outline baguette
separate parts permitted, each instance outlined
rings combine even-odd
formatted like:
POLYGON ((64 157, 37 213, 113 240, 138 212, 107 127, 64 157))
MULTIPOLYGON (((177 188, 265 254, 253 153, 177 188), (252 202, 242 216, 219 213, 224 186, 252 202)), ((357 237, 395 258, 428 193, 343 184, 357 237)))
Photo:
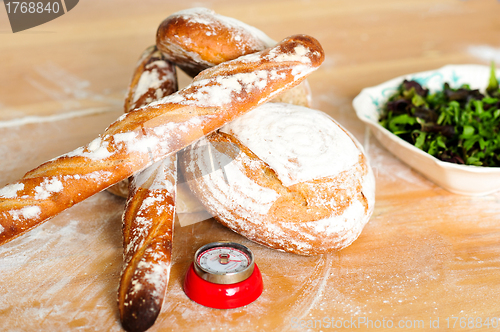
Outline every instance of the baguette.
POLYGON ((178 90, 177 77, 175 66, 166 58, 162 52, 158 50, 156 46, 149 46, 143 53, 135 70, 125 99, 124 108, 125 114, 133 110, 147 105, 154 101, 157 101, 177 91, 178 90))
POLYGON ((47 162, 29 172, 21 179, 0 189, 0 245, 22 234, 77 203, 125 179, 158 161, 176 152, 248 111, 268 101, 281 92, 300 83, 324 61, 324 52, 318 41, 306 35, 296 35, 287 38, 272 48, 236 59, 205 70, 195 77, 192 83, 178 92, 148 105, 125 114, 107 128, 103 134, 85 146, 47 162))
MULTIPOLYGON (((174 223, 177 170, 176 154, 173 154, 138 173, 119 183, 129 183, 128 194, 123 220, 123 266, 118 293, 118 306, 122 327, 128 331, 144 331, 153 325, 162 307, 168 284, 170 274, 174 223)), ((124 109, 126 113, 171 94, 177 91, 177 79, 175 67, 153 45, 144 52, 133 75, 125 101, 124 109)))
MULTIPOLYGON (((141 56, 132 77, 126 96, 124 104, 124 112, 127 113, 171 94, 178 90, 177 77, 175 66, 165 58, 161 51, 158 50, 156 46, 151 46, 146 49, 141 56)), ((127 179, 108 188, 107 190, 115 195, 127 198, 128 196, 129 180, 127 179)))
POLYGON ((123 218, 124 267, 122 271, 118 295, 118 306, 122 327, 128 331, 145 331, 154 324, 161 310, 167 289, 170 274, 175 211, 175 193, 177 172, 176 165, 176 153, 149 167, 145 170, 131 178, 129 190, 129 196, 123 218))
MULTIPOLYGON (((276 42, 260 30, 233 18, 220 15, 209 9, 203 8, 192 8, 174 13, 162 21, 157 31, 156 40, 156 45, 164 54, 168 60, 174 63, 185 72, 193 77, 203 70, 221 63, 235 59, 240 56, 257 52, 276 45, 276 42)), ((298 86, 275 97, 271 102, 286 102, 308 107, 311 106, 311 93, 309 83, 305 80, 298 86)))

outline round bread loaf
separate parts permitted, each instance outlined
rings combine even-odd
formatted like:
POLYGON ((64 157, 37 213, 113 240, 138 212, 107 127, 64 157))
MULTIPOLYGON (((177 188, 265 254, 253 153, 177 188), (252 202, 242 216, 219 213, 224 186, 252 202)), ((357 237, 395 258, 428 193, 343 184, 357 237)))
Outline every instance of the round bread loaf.
POLYGON ((373 174, 362 148, 355 138, 330 117, 323 112, 296 105, 281 103, 267 103, 242 116, 184 150, 180 157, 181 167, 191 189, 208 210, 219 222, 249 239, 275 249, 305 255, 315 255, 342 249, 351 244, 359 235, 372 214, 375 200, 375 182, 373 174), (226 160, 234 159, 221 167, 217 167, 218 160, 226 160))

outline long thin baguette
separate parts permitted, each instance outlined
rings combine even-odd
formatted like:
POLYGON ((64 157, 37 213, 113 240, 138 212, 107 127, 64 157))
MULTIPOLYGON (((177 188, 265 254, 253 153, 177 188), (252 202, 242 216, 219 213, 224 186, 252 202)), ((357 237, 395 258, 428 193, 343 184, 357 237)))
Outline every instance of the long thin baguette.
MULTIPOLYGON (((176 92, 178 89, 177 74, 175 65, 166 59, 165 55, 154 46, 149 46, 140 57, 133 74, 126 96, 124 104, 124 114, 136 109, 145 106, 153 101, 157 101, 164 97, 176 92)), ((126 179, 106 189, 116 195, 127 198, 128 194, 129 181, 126 179)))
POLYGON ((259 105, 269 100, 279 93, 298 84, 324 61, 324 50, 315 38, 304 35, 296 35, 287 38, 272 48, 258 53, 244 56, 208 69, 200 73, 188 87, 159 101, 126 114, 108 127, 102 135, 83 147, 43 164, 28 173, 19 181, 0 189, 0 245, 42 223, 60 212, 122 180, 177 151, 259 105))
MULTIPOLYGON (((144 331, 153 325, 162 307, 168 284, 170 273, 174 224, 177 169, 176 153, 129 177, 129 182, 128 197, 123 218, 123 257, 124 263, 118 293, 118 308, 122 325, 126 331, 144 331)), ((124 107, 126 113, 160 99, 177 91, 177 78, 175 66, 165 59, 164 55, 154 46, 147 49, 142 55, 131 81, 124 107)))
POLYGON ((149 167, 145 170, 131 179, 129 190, 129 197, 123 219, 124 255, 124 268, 122 272, 118 294, 118 307, 122 325, 125 330, 135 332, 144 331, 153 325, 162 308, 169 280, 171 265, 171 257, 175 211, 175 193, 177 173, 176 153, 149 167))
MULTIPOLYGON (((203 70, 221 63, 235 59, 243 55, 255 53, 278 44, 262 31, 236 19, 218 14, 212 10, 205 8, 190 8, 172 14, 162 21, 157 30, 156 37, 156 44, 159 50, 172 62, 189 75, 193 77, 203 70)), ((284 102, 311 107, 311 91, 307 80, 304 80, 301 84, 273 98, 270 102, 284 102)))
POLYGON ((164 97, 176 92, 178 89, 176 68, 174 64, 168 61, 164 54, 153 45, 147 48, 141 56, 134 72, 126 96, 124 106, 124 112, 127 113, 135 109, 146 106, 152 102, 160 100, 164 97))

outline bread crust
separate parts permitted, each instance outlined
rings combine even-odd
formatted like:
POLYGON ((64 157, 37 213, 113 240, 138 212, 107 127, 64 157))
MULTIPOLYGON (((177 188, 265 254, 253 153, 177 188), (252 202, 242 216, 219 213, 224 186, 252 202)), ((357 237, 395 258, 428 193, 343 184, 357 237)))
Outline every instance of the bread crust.
POLYGON ((277 94, 298 84, 321 64, 324 58, 324 53, 317 39, 304 35, 297 35, 287 38, 271 49, 226 62, 201 72, 189 86, 157 102, 130 112, 121 117, 107 128, 102 135, 87 145, 43 164, 28 173, 19 181, 0 189, 0 245, 29 230, 75 204, 123 180, 188 145, 252 109, 268 101, 277 94))
MULTIPOLYGON (((112 187, 121 194, 126 193, 128 197, 122 219, 123 245, 123 266, 118 293, 118 306, 121 324, 125 330, 136 332, 144 331, 153 325, 161 311, 167 289, 170 274, 175 211, 177 169, 176 154, 173 154, 112 187), (125 191, 124 186, 129 186, 125 191)), ((175 67, 153 45, 144 51, 131 79, 124 107, 125 113, 156 101, 177 91, 177 77, 175 67)))
MULTIPOLYGON (((145 106, 151 102, 156 101, 177 91, 178 87, 177 74, 175 65, 166 59, 166 57, 154 45, 149 47, 142 53, 134 71, 131 81, 128 88, 124 104, 124 114, 136 109, 145 106)), ((116 195, 124 198, 128 197, 129 180, 126 179, 106 189, 116 195)))
POLYGON ((122 325, 125 330, 134 332, 145 331, 154 324, 161 310, 166 294, 172 262, 172 248, 175 214, 175 194, 177 171, 175 154, 149 167, 141 174, 131 177, 129 192, 129 196, 123 218, 123 233, 124 263, 118 293, 118 308, 122 325))
POLYGON ((236 232, 254 241, 272 248, 301 255, 317 255, 345 248, 357 238, 373 212, 375 189, 373 173, 361 147, 354 137, 324 113, 292 105, 268 103, 256 109, 207 137, 220 154, 234 160, 226 167, 225 171, 211 171, 205 151, 196 143, 184 151, 179 159, 181 167, 192 191, 219 222, 236 232), (255 137, 266 131, 270 134, 263 138, 270 145, 254 151, 246 145, 249 141, 241 141, 243 128, 255 137), (322 135, 317 141, 336 142, 339 146, 325 150, 323 147, 300 150, 299 138, 312 137, 310 141, 315 141, 315 136, 322 135), (315 159, 320 163, 325 163, 333 169, 321 168, 314 175, 315 159), (281 165, 277 165, 272 156, 280 153, 283 158, 289 159, 281 165), (266 126, 271 122, 284 121, 290 124, 280 126, 273 132, 274 125, 266 126), (312 176, 296 173, 304 171, 301 166, 310 167, 312 176), (335 166, 339 158, 349 161, 346 165, 335 166), (300 151, 287 156, 285 151, 300 151), (324 123, 319 129, 311 124, 324 123), (314 154, 310 151, 319 151, 324 155, 314 154), (308 122, 303 117, 315 119, 308 122), (253 131, 252 126, 262 128, 253 131), (240 151, 236 157, 234 151, 240 151))
POLYGON ((161 22, 157 30, 156 44, 169 60, 175 63, 189 75, 193 77, 203 70, 221 63, 235 59, 240 56, 257 52, 273 46, 277 43, 259 30, 235 19, 217 14, 212 10, 204 8, 194 8, 174 13, 161 22))
MULTIPOLYGON (((193 77, 203 70, 227 61, 233 60, 241 56, 261 51, 274 46, 276 42, 260 30, 233 18, 220 15, 207 8, 193 8, 175 13, 164 19, 158 28, 156 38, 156 44, 166 57, 189 75, 193 77)), ((274 97, 273 102, 285 102, 310 107, 312 98, 308 82, 306 80, 294 88, 274 97)))

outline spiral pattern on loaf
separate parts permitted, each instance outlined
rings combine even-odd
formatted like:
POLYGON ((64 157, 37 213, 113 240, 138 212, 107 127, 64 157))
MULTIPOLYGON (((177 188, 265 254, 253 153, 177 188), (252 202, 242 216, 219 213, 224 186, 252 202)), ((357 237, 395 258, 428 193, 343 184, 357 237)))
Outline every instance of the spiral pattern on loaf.
MULTIPOLYGON (((272 248, 303 255, 320 254, 344 248, 352 243, 359 235, 373 212, 375 191, 374 176, 360 145, 349 133, 324 113, 303 107, 287 104, 267 103, 235 120, 207 138, 210 142, 223 142, 239 144, 241 152, 222 170, 210 172, 210 159, 202 149, 197 148, 198 143, 191 146, 181 155, 181 163, 191 189, 218 221, 241 235, 272 248)), ((220 153, 229 153, 222 148, 220 153)))
POLYGON ((223 127, 221 131, 233 135, 254 153, 262 157, 277 174, 284 185, 289 186, 301 182, 337 174, 350 168, 358 161, 359 152, 354 142, 340 126, 330 124, 333 120, 320 111, 302 107, 291 107, 286 104, 265 104, 258 111, 250 113, 246 116, 238 119, 223 127), (342 158, 335 158, 341 153, 342 158))

